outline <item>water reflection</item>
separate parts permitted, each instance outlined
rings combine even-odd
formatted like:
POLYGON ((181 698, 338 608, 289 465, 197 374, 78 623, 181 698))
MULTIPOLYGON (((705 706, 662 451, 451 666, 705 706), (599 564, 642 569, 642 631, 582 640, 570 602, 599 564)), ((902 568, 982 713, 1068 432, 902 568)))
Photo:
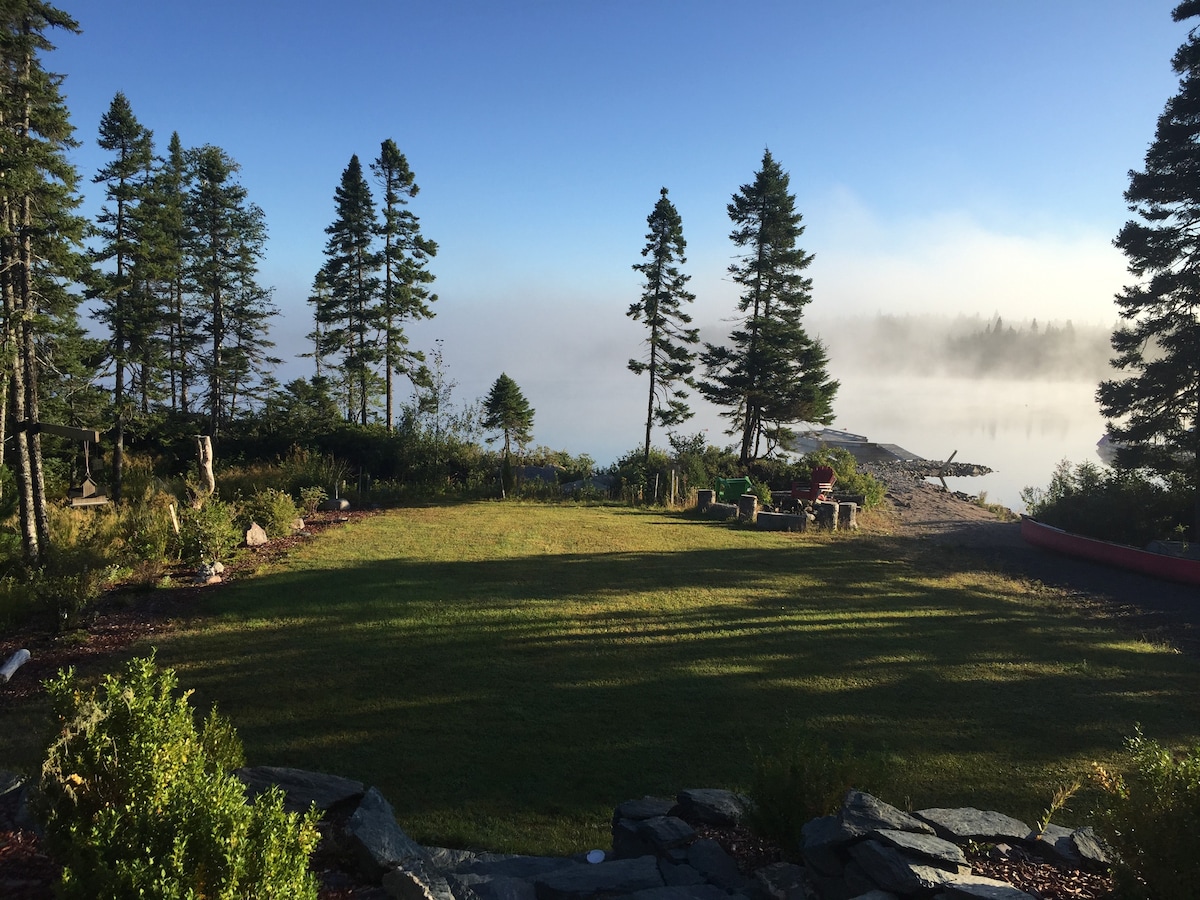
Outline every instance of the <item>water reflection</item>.
POLYGON ((989 499, 1021 512, 1020 490, 1026 486, 1045 487, 1059 460, 1099 462, 1095 445, 1104 432, 1104 423, 1094 399, 1096 384, 1088 382, 1035 382, 1012 380, 982 380, 904 375, 880 379, 837 373, 841 385, 836 404, 838 420, 834 427, 866 435, 873 441, 894 443, 928 459, 945 459, 957 449, 956 461, 982 464, 995 470, 991 475, 974 478, 946 479, 951 488, 975 494, 986 491, 989 499))

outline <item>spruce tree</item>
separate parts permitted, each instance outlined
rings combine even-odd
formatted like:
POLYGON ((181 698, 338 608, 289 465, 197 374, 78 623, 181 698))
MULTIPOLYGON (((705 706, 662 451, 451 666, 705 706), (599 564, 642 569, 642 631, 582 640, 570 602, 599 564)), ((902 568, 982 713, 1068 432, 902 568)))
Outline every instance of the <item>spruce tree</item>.
POLYGON ((98 145, 113 156, 97 173, 92 182, 104 185, 106 202, 97 218, 97 233, 101 241, 93 255, 94 261, 108 267, 96 276, 96 295, 101 303, 96 317, 108 325, 110 355, 113 365, 113 400, 114 418, 111 493, 114 500, 120 502, 122 491, 125 429, 133 414, 133 407, 128 398, 128 375, 131 365, 131 343, 142 337, 144 315, 137 308, 142 301, 134 275, 137 246, 133 212, 153 158, 152 135, 136 118, 125 95, 118 92, 101 120, 98 145))
POLYGON ((380 156, 370 166, 383 192, 382 203, 383 217, 375 232, 384 240, 380 254, 383 270, 379 311, 385 378, 386 427, 390 431, 393 427, 393 374, 408 374, 414 382, 427 380, 423 366, 423 353, 409 350, 403 324, 408 319, 430 319, 435 315, 429 305, 438 299, 427 288, 436 278, 427 268, 429 259, 437 255, 437 243, 421 236, 418 218, 406 205, 420 191, 407 161, 392 138, 382 142, 380 156))
MULTIPOLYGON (((261 303, 261 289, 254 283, 266 238, 263 210, 248 201, 246 189, 235 179, 239 166, 222 149, 209 145, 193 152, 194 179, 186 199, 185 210, 188 227, 188 286, 204 313, 200 329, 207 337, 208 347, 198 360, 201 378, 206 382, 210 434, 216 436, 231 414, 232 401, 243 377, 239 352, 232 338, 236 329, 243 328, 265 335, 271 307, 261 303), (238 321, 251 310, 252 321, 238 321)), ((258 353, 257 359, 266 362, 265 353, 258 353)), ((242 351, 249 344, 242 340, 242 351)))
POLYGON ((340 355, 340 367, 348 389, 347 416, 366 425, 372 400, 378 393, 378 380, 373 369, 381 357, 376 339, 380 324, 378 271, 381 259, 374 248, 377 223, 372 196, 358 157, 353 155, 334 194, 337 219, 327 228, 326 261, 322 273, 330 295, 323 308, 318 307, 318 321, 324 330, 322 339, 328 351, 340 355))
POLYGON ((740 321, 730 336, 731 346, 707 344, 700 357, 706 368, 706 380, 699 385, 702 393, 714 404, 728 408, 721 414, 732 421, 731 434, 740 434, 739 460, 744 466, 792 436, 786 425, 801 422, 827 423, 832 421, 832 402, 839 384, 828 377, 824 345, 809 336, 802 323, 804 307, 811 301, 811 280, 804 273, 814 258, 797 245, 804 229, 801 215, 795 211, 795 196, 789 192, 789 176, 766 150, 753 183, 742 185, 726 209, 735 226, 730 236, 741 256, 727 269, 742 291, 738 306, 740 321))
POLYGON ((77 173, 66 154, 76 144, 60 89, 62 78, 43 69, 41 56, 54 48, 47 35, 53 28, 78 33, 78 24, 64 12, 39 0, 11 0, 0 9, 0 151, 6 163, 0 170, 0 293, 3 297, 3 367, 6 417, 13 427, 11 458, 15 469, 23 556, 28 564, 39 564, 50 542, 40 434, 30 424, 41 421, 41 380, 46 371, 46 358, 38 355, 56 338, 52 330, 56 316, 73 319, 70 296, 62 285, 80 280, 85 269, 81 249, 84 221, 73 212, 79 205, 77 173))
MULTIPOLYGON (((1200 115, 1200 26, 1194 26, 1171 62, 1180 79, 1179 92, 1167 101, 1141 171, 1131 171, 1125 199, 1138 218, 1126 222, 1114 242, 1128 258, 1128 270, 1135 280, 1115 296, 1122 322, 1112 335, 1116 368, 1126 376, 1104 381, 1098 387, 1097 398, 1111 434, 1122 446, 1116 459, 1119 467, 1144 467, 1169 477, 1180 477, 1194 497, 1193 541, 1200 529, 1200 249, 1200 115)), ((1200 0, 1189 0, 1175 7, 1172 18, 1179 23, 1200 15, 1200 0)))
POLYGON ((630 306, 627 315, 636 322, 644 321, 647 331, 647 358, 643 360, 630 359, 628 368, 636 374, 649 373, 649 383, 645 432, 644 459, 649 460, 653 422, 668 428, 688 420, 693 414, 686 401, 688 395, 682 386, 693 386, 694 353, 690 347, 698 342, 698 329, 686 327, 693 321, 682 305, 693 301, 696 297, 685 289, 690 277, 681 273, 679 265, 685 263, 686 244, 678 211, 668 198, 668 190, 664 186, 659 200, 648 218, 647 244, 642 251, 645 262, 634 264, 632 268, 643 275, 644 285, 641 299, 630 306))
MULTIPOLYGON (((509 459, 513 441, 520 447, 531 442, 534 411, 514 380, 503 372, 494 383, 484 403, 482 423, 486 429, 498 431, 503 439, 503 452, 505 460, 509 459)), ((489 438, 489 443, 497 439, 489 438)))

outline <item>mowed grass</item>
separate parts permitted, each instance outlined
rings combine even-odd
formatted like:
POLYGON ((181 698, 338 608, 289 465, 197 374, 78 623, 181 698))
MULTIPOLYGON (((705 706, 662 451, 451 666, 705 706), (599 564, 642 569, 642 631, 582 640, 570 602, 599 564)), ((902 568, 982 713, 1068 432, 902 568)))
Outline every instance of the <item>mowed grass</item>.
POLYGON ((161 663, 175 667, 201 710, 215 702, 240 730, 250 762, 323 770, 375 784, 393 804, 402 826, 421 842, 524 852, 558 852, 608 846, 611 808, 625 799, 695 787, 746 787, 754 749, 777 746, 784 724, 887 759, 885 798, 900 806, 977 805, 1033 820, 1057 787, 1087 772, 1091 760, 1111 760, 1136 724, 1164 743, 1195 742, 1200 734, 1200 664, 1082 617, 1053 593, 985 571, 971 556, 945 558, 935 569, 899 557, 896 543, 883 538, 770 534, 675 514, 617 508, 478 503, 397 510, 328 533, 269 572, 204 595, 195 620, 156 642, 161 663))

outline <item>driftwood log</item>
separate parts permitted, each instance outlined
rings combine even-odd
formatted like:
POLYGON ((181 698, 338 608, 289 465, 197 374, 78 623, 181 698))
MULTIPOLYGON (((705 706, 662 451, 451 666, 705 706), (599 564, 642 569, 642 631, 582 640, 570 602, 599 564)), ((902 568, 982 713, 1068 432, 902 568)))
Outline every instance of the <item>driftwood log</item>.
POLYGON ((215 492, 215 477, 213 471, 213 455, 211 437, 206 435, 197 435, 199 465, 201 481, 201 490, 193 500, 193 507, 197 509, 201 508, 205 500, 215 492))
POLYGON ((4 683, 8 683, 15 672, 26 662, 30 659, 31 655, 27 649, 21 649, 13 653, 0 669, 0 682, 4 683))

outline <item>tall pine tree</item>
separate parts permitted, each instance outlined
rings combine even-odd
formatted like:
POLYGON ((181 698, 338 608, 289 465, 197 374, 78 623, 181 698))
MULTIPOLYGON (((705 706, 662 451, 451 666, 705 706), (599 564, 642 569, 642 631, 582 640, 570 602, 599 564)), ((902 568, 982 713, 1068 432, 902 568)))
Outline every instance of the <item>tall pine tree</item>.
MULTIPOLYGON (((267 233, 262 209, 248 201, 246 189, 236 179, 238 166, 222 149, 210 145, 194 150, 193 180, 185 205, 188 233, 187 253, 189 286, 203 312, 200 328, 208 338, 208 348, 199 357, 200 376, 207 385, 207 403, 210 433, 215 436, 232 412, 232 403, 243 376, 242 356, 249 344, 243 337, 239 346, 231 339, 236 328, 247 328, 258 334, 265 334, 271 305, 261 303, 261 290, 255 281, 267 233), (253 322, 239 324, 238 317, 252 309, 253 322)), ((255 351, 256 360, 266 362, 265 353, 255 351)), ((269 345, 260 342, 260 350, 269 345)))
POLYGON ((416 196, 419 190, 407 160, 391 138, 382 142, 380 156, 370 166, 382 190, 382 218, 376 233, 384 240, 381 255, 383 273, 379 310, 385 380, 386 425, 389 431, 393 428, 394 374, 406 374, 415 382, 426 381, 423 353, 409 350, 402 323, 411 319, 428 319, 435 316, 429 305, 438 299, 427 287, 436 279, 427 267, 429 259, 437 255, 437 244, 421 235, 417 216, 407 208, 408 200, 416 196))
POLYGON ((730 333, 731 347, 706 344, 701 358, 706 368, 706 379, 699 388, 712 403, 728 408, 722 415, 731 420, 730 434, 740 434, 740 462, 744 465, 773 449, 792 435, 786 425, 801 422, 829 423, 832 419, 832 402, 839 384, 829 378, 823 344, 809 337, 802 323, 804 307, 811 301, 811 280, 804 273, 814 258, 797 245, 804 230, 789 187, 789 176, 766 150, 754 181, 741 187, 726 209, 735 226, 730 236, 741 256, 727 269, 742 291, 738 306, 741 324, 730 333))
POLYGON ((643 275, 644 285, 641 299, 630 306, 627 315, 637 322, 644 321, 647 331, 647 358, 643 360, 630 359, 628 369, 639 375, 649 373, 649 383, 645 435, 644 458, 649 461, 652 426, 656 420, 661 427, 670 427, 688 420, 693 414, 686 402, 687 393, 682 386, 693 386, 694 353, 690 347, 698 342, 698 329, 686 327, 693 321, 682 305, 692 302, 696 297, 685 289, 690 277, 681 273, 679 265, 685 263, 685 242, 680 215, 668 198, 668 190, 664 186, 659 200, 648 218, 647 244, 642 251, 645 262, 634 264, 632 268, 643 275))
POLYGON ((378 269, 380 260, 374 246, 377 223, 372 196, 358 157, 353 155, 334 194, 337 219, 327 229, 326 262, 322 270, 328 294, 324 307, 317 310, 318 323, 322 326, 323 356, 336 355, 340 357, 340 367, 347 389, 347 418, 367 424, 372 399, 378 395, 378 380, 374 368, 381 356, 376 338, 380 322, 378 269))
MULTIPOLYGON (((1164 475, 1180 477, 1194 496, 1194 541, 1200 531, 1200 187, 1200 28, 1195 25, 1171 62, 1181 81, 1178 93, 1167 101, 1141 171, 1131 171, 1125 199, 1139 219, 1126 222, 1114 242, 1127 256, 1129 272, 1136 280, 1115 297, 1122 323, 1114 332, 1111 343, 1117 355, 1112 363, 1127 376, 1101 382, 1096 395, 1113 437, 1123 445, 1116 460, 1121 467, 1145 467, 1164 475)), ((1189 0, 1176 6, 1172 14, 1177 23, 1200 15, 1200 0, 1189 0)))
POLYGON ((5 377, 5 422, 12 421, 13 447, 9 456, 15 467, 23 556, 28 564, 39 564, 50 543, 40 435, 31 425, 40 421, 41 384, 46 360, 39 357, 39 347, 46 348, 56 316, 64 313, 65 285, 82 277, 84 265, 80 247, 85 222, 73 212, 80 203, 77 191, 78 176, 66 153, 76 144, 60 89, 62 78, 45 70, 40 57, 54 48, 47 35, 53 28, 77 33, 78 24, 64 12, 39 0, 9 0, 0 9, 0 154, 6 162, 0 169, 0 293, 3 297, 3 373, 5 377))
POLYGON ((129 401, 128 377, 133 356, 142 348, 136 345, 145 341, 145 311, 140 308, 145 300, 134 274, 137 246, 134 212, 153 157, 152 133, 138 122, 125 95, 118 92, 101 120, 98 145, 113 155, 92 179, 95 183, 104 185, 106 201, 97 218, 97 233, 101 241, 93 255, 94 261, 107 267, 97 274, 95 294, 101 303, 96 316, 109 326, 109 348, 113 369, 114 442, 110 491, 114 500, 120 502, 122 492, 125 432, 136 406, 129 401))

